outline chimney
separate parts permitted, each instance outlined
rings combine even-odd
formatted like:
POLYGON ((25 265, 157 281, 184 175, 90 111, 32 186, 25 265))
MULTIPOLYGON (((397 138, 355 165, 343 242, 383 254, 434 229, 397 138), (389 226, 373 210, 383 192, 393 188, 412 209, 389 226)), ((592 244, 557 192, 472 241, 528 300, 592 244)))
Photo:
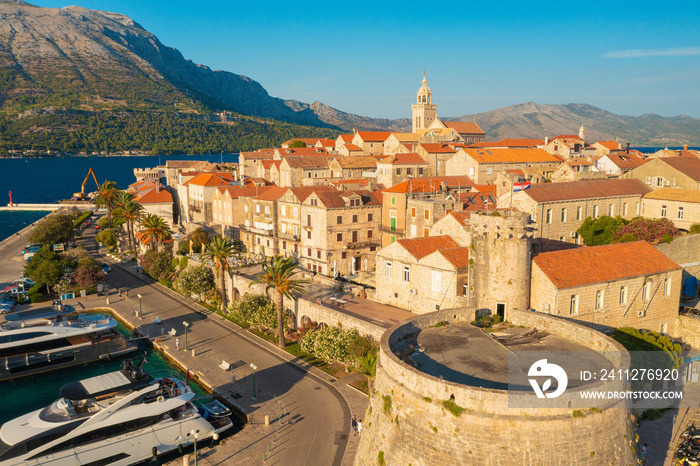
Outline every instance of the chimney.
POLYGON ((630 150, 630 142, 627 142, 626 145, 626 154, 629 154, 630 150))
POLYGON ((683 146, 683 150, 686 151, 688 150, 688 144, 684 144, 683 146))
POLYGON ((547 136, 545 136, 544 141, 544 145, 547 145, 549 142, 549 137, 547 136))

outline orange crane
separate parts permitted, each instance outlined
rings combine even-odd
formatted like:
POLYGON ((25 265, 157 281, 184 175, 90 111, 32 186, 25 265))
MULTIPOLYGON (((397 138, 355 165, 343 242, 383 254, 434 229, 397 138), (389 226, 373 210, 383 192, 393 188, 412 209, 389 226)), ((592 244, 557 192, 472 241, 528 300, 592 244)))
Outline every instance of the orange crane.
POLYGON ((82 184, 80 193, 74 193, 73 197, 79 200, 88 200, 88 196, 85 193, 85 187, 91 173, 96 184, 98 191, 100 186, 98 181, 92 168, 90 168, 82 184))

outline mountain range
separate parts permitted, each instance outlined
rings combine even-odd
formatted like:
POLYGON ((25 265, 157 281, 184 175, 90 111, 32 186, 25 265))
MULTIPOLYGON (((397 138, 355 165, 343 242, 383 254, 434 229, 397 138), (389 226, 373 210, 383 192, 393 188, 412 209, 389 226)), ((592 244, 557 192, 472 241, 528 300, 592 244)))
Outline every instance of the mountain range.
MULTIPOLYGON (((271 97, 260 83, 246 76, 210 68, 185 59, 177 49, 163 45, 156 37, 126 15, 71 6, 59 9, 37 7, 21 1, 0 0, 0 130, 4 130, 6 147, 12 142, 8 135, 25 141, 27 134, 53 136, 50 140, 74 149, 84 145, 69 133, 77 128, 89 132, 96 120, 109 133, 124 127, 126 117, 167 113, 173 124, 188 127, 195 121, 213 122, 221 120, 215 114, 225 111, 232 112, 233 117, 224 119, 230 127, 239 125, 237 136, 240 142, 246 131, 270 131, 276 138, 259 140, 261 144, 282 142, 275 139, 296 135, 331 135, 352 129, 410 131, 410 119, 378 119, 346 113, 319 102, 308 103, 271 97)), ((620 116, 587 104, 543 105, 530 102, 446 120, 477 121, 487 134, 487 141, 508 137, 538 137, 575 133, 583 123, 588 140, 616 139, 638 145, 671 145, 683 143, 700 144, 700 120, 684 116, 665 118, 658 115, 620 116)), ((227 146, 234 150, 254 144, 251 140, 227 146)), ((149 138, 144 136, 143 148, 154 150, 149 138)), ((114 149, 128 143, 108 142, 114 149)), ((410 111, 410 101, 406 102, 407 117, 410 111)), ((231 128, 220 135, 225 140, 231 128)), ((108 135, 104 141, 116 139, 108 135)), ((433 100, 439 104, 437 93, 433 100)))

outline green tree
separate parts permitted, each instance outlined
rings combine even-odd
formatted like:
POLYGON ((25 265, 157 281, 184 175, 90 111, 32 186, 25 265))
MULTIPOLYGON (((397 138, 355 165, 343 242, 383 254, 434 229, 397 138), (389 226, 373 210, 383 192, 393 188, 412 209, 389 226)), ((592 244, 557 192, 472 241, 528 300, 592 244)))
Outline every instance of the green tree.
POLYGON ((181 292, 186 295, 196 294, 203 295, 214 288, 215 284, 214 275, 210 268, 203 264, 194 267, 190 267, 180 273, 175 282, 175 287, 181 292))
POLYGON ((371 380, 375 377, 376 373, 376 368, 378 356, 378 353, 375 351, 369 353, 365 355, 356 355, 355 359, 357 366, 350 367, 350 370, 357 372, 367 377, 368 381, 368 388, 371 384, 371 380))
POLYGON ((616 228, 612 236, 612 240, 616 242, 625 242, 643 240, 652 243, 660 241, 670 242, 674 238, 678 236, 680 232, 668 218, 652 219, 637 217, 627 223, 616 228))
POLYGON ((587 217, 577 231, 582 238, 585 245, 589 246, 593 246, 609 244, 613 243, 613 234, 617 228, 628 222, 620 216, 613 217, 607 216, 602 216, 595 219, 587 217))
POLYGON ((135 251, 135 241, 134 226, 139 220, 143 214, 144 209, 142 205, 132 199, 123 199, 120 201, 124 201, 123 205, 119 207, 119 217, 125 222, 128 241, 128 246, 131 251, 135 251))
POLYGON ((202 259, 213 261, 216 269, 220 274, 222 311, 226 312, 227 306, 227 298, 225 281, 225 277, 230 267, 227 259, 231 257, 237 252, 234 244, 231 238, 226 237, 216 236, 207 246, 202 255, 202 259))
POLYGON ((61 260, 60 256, 53 252, 50 246, 44 246, 34 255, 25 267, 25 275, 33 280, 38 284, 47 285, 47 291, 49 286, 54 286, 60 281, 64 271, 63 261, 61 260))
POLYGON ((306 145, 303 141, 299 140, 295 140, 291 142, 290 143, 288 147, 291 148, 301 148, 306 147, 306 145))
POLYGON ((98 190, 95 200, 95 204, 99 207, 106 207, 109 228, 112 228, 111 215, 115 200, 119 191, 115 182, 113 181, 104 181, 98 190))
POLYGON ((200 227, 190 234, 191 248, 193 252, 197 251, 202 253, 209 242, 209 234, 204 228, 200 227))
POLYGON ((109 228, 102 231, 96 235, 95 240, 102 243, 106 246, 111 249, 117 245, 117 235, 114 230, 109 228))
POLYGON ((71 215, 55 214, 51 214, 39 221, 35 226, 28 238, 30 242, 48 245, 65 242, 69 239, 73 229, 73 220, 71 215))
POLYGON ((278 346, 283 349, 286 344, 284 333, 283 302, 283 297, 293 300, 297 299, 293 292, 296 291, 302 293, 306 290, 302 285, 308 281, 293 278, 298 272, 299 263, 294 257, 288 257, 276 256, 262 262, 262 274, 249 284, 262 283, 267 287, 265 289, 268 294, 272 289, 273 293, 272 299, 277 310, 278 332, 278 346))
POLYGON ((157 251, 157 244, 169 239, 172 237, 172 231, 163 218, 157 215, 148 213, 141 218, 141 229, 136 235, 140 240, 147 244, 150 244, 152 250, 157 251))

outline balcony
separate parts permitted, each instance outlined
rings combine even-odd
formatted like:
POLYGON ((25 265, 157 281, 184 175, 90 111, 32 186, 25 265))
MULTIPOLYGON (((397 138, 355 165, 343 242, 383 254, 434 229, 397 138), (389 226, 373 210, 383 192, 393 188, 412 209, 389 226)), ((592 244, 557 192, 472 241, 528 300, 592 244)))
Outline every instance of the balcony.
POLYGON ((265 236, 273 236, 273 230, 272 230, 251 227, 247 230, 252 233, 265 236))
POLYGON ((373 238, 363 241, 361 241, 345 243, 345 248, 351 250, 363 248, 367 247, 378 246, 380 245, 378 241, 373 238))
POLYGON ((403 235, 405 230, 406 229, 400 228, 392 228, 389 226, 382 225, 379 229, 383 232, 390 233, 399 235, 403 235))
POLYGON ((279 233, 279 231, 277 236, 281 239, 284 239, 294 241, 299 241, 299 236, 291 233, 279 233))

